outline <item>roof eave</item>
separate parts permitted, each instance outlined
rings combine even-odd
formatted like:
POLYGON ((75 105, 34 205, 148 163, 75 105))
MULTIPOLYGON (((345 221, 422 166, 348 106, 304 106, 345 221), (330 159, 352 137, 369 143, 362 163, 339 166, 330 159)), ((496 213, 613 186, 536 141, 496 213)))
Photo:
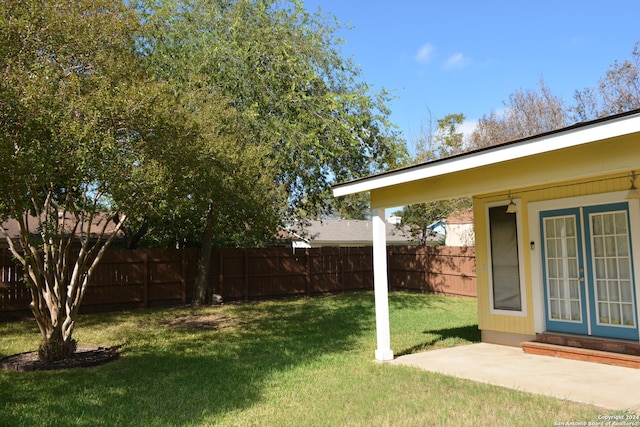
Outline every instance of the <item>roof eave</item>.
POLYGON ((546 153, 610 138, 640 132, 640 110, 634 110, 629 112, 575 125, 554 131, 499 145, 466 153, 459 155, 363 178, 335 185, 332 190, 335 197, 371 191, 380 188, 413 181, 472 169, 539 154, 546 153))

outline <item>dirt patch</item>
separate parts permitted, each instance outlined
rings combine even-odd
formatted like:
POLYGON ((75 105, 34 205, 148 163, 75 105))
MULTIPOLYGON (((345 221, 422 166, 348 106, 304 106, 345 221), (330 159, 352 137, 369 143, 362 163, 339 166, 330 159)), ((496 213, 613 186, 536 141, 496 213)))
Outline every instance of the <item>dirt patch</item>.
POLYGON ((121 346, 108 347, 104 347, 89 345, 78 346, 76 351, 72 357, 60 361, 52 362, 43 362, 38 359, 37 351, 21 353, 9 356, 0 360, 0 368, 4 370, 24 371, 47 370, 82 368, 101 365, 111 361, 116 360, 119 356, 118 350, 121 346))
POLYGON ((239 321, 224 316, 212 314, 210 315, 188 315, 180 316, 168 322, 168 325, 175 328, 180 328, 204 330, 218 330, 230 328, 238 325, 239 321))

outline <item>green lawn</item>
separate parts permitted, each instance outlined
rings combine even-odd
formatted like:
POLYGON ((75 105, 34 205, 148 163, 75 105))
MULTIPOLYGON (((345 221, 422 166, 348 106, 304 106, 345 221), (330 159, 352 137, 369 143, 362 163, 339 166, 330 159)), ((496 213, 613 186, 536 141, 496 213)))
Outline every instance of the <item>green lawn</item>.
MULTIPOLYGON (((569 421, 593 421, 604 410, 403 367, 373 363, 372 358, 376 346, 373 293, 367 292, 324 297, 219 306, 199 309, 184 308, 126 312, 81 316, 75 336, 80 344, 123 345, 121 358, 104 366, 73 370, 23 373, 0 371, 0 426, 8 426, 316 426, 540 426, 569 421)), ((479 341, 475 300, 408 293, 390 293, 390 304, 392 348, 397 355, 479 341)), ((0 357, 35 349, 40 338, 34 321, 0 323, 0 357)))

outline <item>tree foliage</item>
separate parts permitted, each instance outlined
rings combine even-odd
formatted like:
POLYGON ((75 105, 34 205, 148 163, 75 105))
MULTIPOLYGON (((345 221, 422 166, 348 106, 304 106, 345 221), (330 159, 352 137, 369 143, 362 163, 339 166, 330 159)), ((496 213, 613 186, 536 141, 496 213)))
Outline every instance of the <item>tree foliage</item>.
POLYGON ((418 140, 416 150, 415 161, 420 162, 430 161, 455 155, 464 151, 464 135, 459 130, 465 119, 465 115, 461 113, 449 114, 442 118, 437 120, 437 126, 434 134, 428 133, 421 136, 418 140))
POLYGON ((596 87, 588 88, 574 93, 575 105, 571 108, 577 120, 585 121, 620 113, 640 108, 640 42, 636 42, 630 59, 621 62, 616 61, 599 81, 596 87))
MULTIPOLYGON (((438 121, 437 131, 424 133, 420 136, 416 157, 416 161, 430 161, 463 151, 479 149, 551 131, 568 126, 573 121, 585 121, 640 108, 640 41, 635 46, 631 59, 614 63, 596 87, 577 91, 575 95, 575 104, 569 106, 559 97, 553 94, 550 89, 544 82, 540 81, 538 90, 517 90, 510 95, 501 112, 494 111, 482 117, 474 130, 465 141, 462 134, 455 134, 455 127, 465 120, 457 115, 450 115, 438 121)), ((403 222, 413 228, 412 235, 423 241, 420 237, 426 233, 428 222, 452 212, 438 202, 405 207, 402 213, 403 222)), ((468 201, 449 201, 452 210, 470 206, 468 201)))
POLYGON ((277 185, 288 207, 283 216, 313 216, 331 213, 330 183, 368 175, 395 166, 404 148, 390 128, 386 104, 390 97, 386 92, 372 93, 366 84, 358 80, 360 71, 352 62, 340 55, 337 22, 319 13, 309 14, 298 1, 217 0, 167 0, 162 2, 144 1, 137 6, 144 18, 155 30, 148 34, 142 45, 150 62, 166 78, 190 82, 195 75, 204 89, 220 92, 236 110, 246 131, 245 143, 262 147, 268 153, 269 163, 260 171, 277 185))
POLYGON ((575 91, 573 103, 567 104, 559 97, 553 94, 548 86, 541 80, 538 90, 519 90, 511 94, 508 101, 504 102, 505 109, 500 112, 493 111, 480 119, 476 128, 469 138, 469 149, 476 149, 515 140, 565 127, 575 122, 591 120, 640 108, 640 42, 635 44, 630 58, 621 62, 616 61, 595 86, 575 91))
POLYGON ((500 113, 493 111, 489 114, 482 117, 469 138, 468 144, 470 149, 476 149, 499 144, 558 129, 568 125, 568 110, 561 98, 554 95, 544 82, 540 81, 538 91, 530 89, 526 90, 519 90, 511 94, 508 101, 504 102, 505 109, 500 113))
POLYGON ((109 230, 105 205, 113 212, 144 203, 146 190, 159 175, 149 176, 148 171, 159 166, 148 156, 161 141, 183 133, 173 125, 180 122, 180 114, 171 104, 172 95, 162 84, 150 79, 138 65, 135 41, 139 35, 139 21, 132 11, 116 0, 81 0, 73 2, 51 0, 46 2, 27 1, 6 2, 0 12, 0 67, 4 71, 0 86, 0 149, 3 159, 3 172, 0 179, 0 211, 3 219, 11 219, 19 224, 19 237, 10 236, 2 230, 14 255, 22 265, 32 294, 31 307, 43 337, 40 353, 43 359, 64 358, 74 351, 75 343, 72 337, 77 312, 88 282, 102 255, 126 219, 126 214, 119 215, 114 228, 109 230))

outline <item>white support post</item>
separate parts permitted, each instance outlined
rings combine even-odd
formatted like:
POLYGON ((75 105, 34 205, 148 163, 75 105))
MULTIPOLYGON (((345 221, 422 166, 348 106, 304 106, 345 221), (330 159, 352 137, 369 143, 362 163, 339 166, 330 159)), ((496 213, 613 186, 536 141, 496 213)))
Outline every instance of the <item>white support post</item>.
POLYGON ((389 317, 388 294, 387 260, 386 241, 386 229, 384 215, 384 209, 376 209, 372 211, 373 237, 373 259, 374 281, 375 306, 376 320, 377 348, 375 351, 375 358, 379 361, 393 360, 393 352, 390 347, 390 326, 389 317))

